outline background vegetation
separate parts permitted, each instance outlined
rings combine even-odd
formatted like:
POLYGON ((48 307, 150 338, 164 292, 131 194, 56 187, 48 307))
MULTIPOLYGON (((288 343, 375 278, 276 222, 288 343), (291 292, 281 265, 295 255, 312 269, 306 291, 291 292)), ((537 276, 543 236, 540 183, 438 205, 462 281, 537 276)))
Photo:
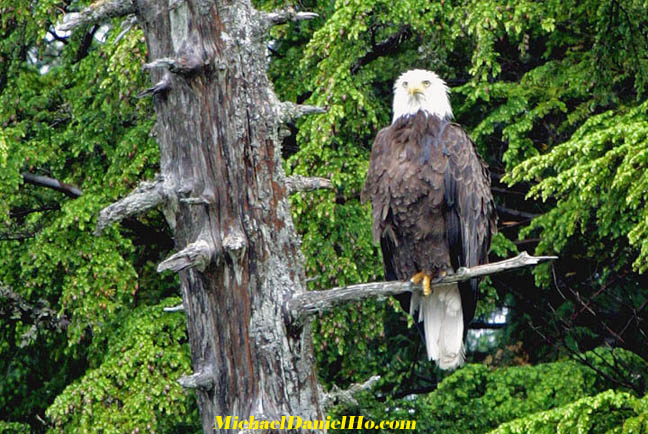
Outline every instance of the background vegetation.
MULTIPOLYGON (((561 256, 554 265, 492 278, 484 284, 478 322, 506 322, 505 328, 470 333, 470 364, 448 376, 426 361, 416 331, 392 301, 373 301, 343 308, 317 320, 314 335, 320 377, 327 387, 347 385, 379 373, 383 378, 374 392, 361 397, 358 407, 337 407, 335 413, 381 418, 416 417, 420 433, 455 428, 463 432, 609 432, 648 432, 646 387, 648 270, 648 170, 648 33, 647 2, 636 0, 499 1, 495 0, 304 1, 292 6, 319 13, 320 19, 275 27, 268 41, 269 72, 281 99, 329 106, 329 113, 300 120, 283 143, 287 172, 331 177, 336 190, 293 195, 293 211, 307 260, 307 274, 314 289, 382 279, 379 252, 371 240, 368 207, 358 201, 375 132, 390 122, 392 80, 409 68, 433 69, 450 83, 456 120, 468 130, 491 168, 501 227, 492 250, 493 259, 525 250, 561 256)), ((174 247, 163 218, 158 212, 125 221, 94 238, 92 232, 98 211, 156 173, 159 151, 150 131, 156 120, 149 100, 135 95, 150 85, 141 70, 147 51, 137 26, 127 32, 119 19, 69 35, 55 33, 52 25, 64 10, 78 10, 85 2, 0 0, 0 373, 0 432, 93 431, 193 432, 199 429, 194 399, 174 381, 191 370, 182 314, 163 313, 161 308, 178 303, 175 277, 155 274, 155 266, 174 247), (81 188, 81 195, 69 195, 26 182, 25 174, 44 175, 81 188)), ((257 1, 257 6, 268 10, 288 5, 279 1, 257 1)))

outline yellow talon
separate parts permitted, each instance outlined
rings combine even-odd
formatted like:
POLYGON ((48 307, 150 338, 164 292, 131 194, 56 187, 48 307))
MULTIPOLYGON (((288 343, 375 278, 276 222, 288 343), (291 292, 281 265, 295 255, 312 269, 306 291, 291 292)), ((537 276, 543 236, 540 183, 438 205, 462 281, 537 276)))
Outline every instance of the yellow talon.
POLYGON ((424 296, 429 296, 431 293, 431 286, 430 288, 431 279, 429 275, 425 274, 423 278, 423 285, 422 283, 423 288, 423 292, 424 296))
POLYGON ((426 274, 426 273, 422 271, 413 275, 411 279, 411 283, 418 284, 422 282, 424 296, 429 296, 431 293, 431 279, 430 275, 426 274))
POLYGON ((413 275, 411 279, 411 282, 415 284, 419 284, 423 279, 426 274, 422 271, 413 275))

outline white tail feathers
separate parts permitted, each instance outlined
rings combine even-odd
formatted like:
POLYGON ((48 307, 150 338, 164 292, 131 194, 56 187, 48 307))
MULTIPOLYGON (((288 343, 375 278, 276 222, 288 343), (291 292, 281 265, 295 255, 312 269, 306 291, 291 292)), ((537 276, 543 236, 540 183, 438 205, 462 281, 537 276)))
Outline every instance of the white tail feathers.
POLYGON ((463 335, 464 327, 461 300, 458 287, 456 283, 440 286, 435 286, 433 292, 428 296, 424 296, 418 291, 413 293, 409 312, 414 315, 415 311, 419 312, 418 321, 423 321, 427 354, 429 360, 434 360, 442 370, 455 369, 464 363, 464 354, 463 335))

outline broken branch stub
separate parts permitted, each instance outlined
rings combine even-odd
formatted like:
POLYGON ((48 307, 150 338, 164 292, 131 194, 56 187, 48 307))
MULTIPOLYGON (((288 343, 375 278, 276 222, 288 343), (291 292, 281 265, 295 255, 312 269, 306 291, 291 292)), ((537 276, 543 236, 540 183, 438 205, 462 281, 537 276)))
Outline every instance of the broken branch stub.
POLYGON ((382 378, 378 375, 370 377, 366 382, 354 384, 347 389, 340 389, 333 385, 333 391, 322 394, 323 408, 329 408, 337 403, 341 403, 341 402, 355 406, 358 406, 358 403, 354 396, 361 392, 370 389, 382 378))
POLYGON ((145 70, 157 68, 167 68, 170 72, 180 74, 187 75, 195 73, 199 71, 207 65, 208 63, 196 55, 192 54, 175 58, 171 57, 165 57, 157 59, 142 66, 145 70))
POLYGON ((206 369, 206 370, 197 372, 191 375, 181 377, 177 380, 180 385, 184 388, 189 389, 197 389, 210 390, 214 385, 214 376, 211 370, 206 369))
POLYGON ((165 202, 167 195, 165 192, 163 177, 158 176, 153 182, 143 182, 127 196, 121 199, 105 208, 100 212, 95 231, 95 235, 100 235, 103 230, 109 225, 130 216, 138 214, 153 208, 165 202))
POLYGON ((262 13, 262 19, 268 27, 285 23, 291 21, 296 21, 311 20, 319 17, 318 13, 310 12, 297 12, 292 8, 286 8, 288 9, 279 10, 272 12, 266 13, 262 13))
POLYGON ((294 175, 286 178, 286 188, 288 194, 311 191, 319 189, 333 189, 332 183, 329 179, 321 177, 309 177, 298 175, 294 175))
POLYGON ((295 120, 301 117, 306 115, 317 114, 322 114, 327 112, 329 108, 309 105, 296 104, 291 102, 280 102, 279 116, 282 122, 287 123, 295 120))
POLYGON ((198 240, 188 245, 180 251, 174 254, 158 265, 157 269, 158 273, 167 270, 178 272, 191 267, 203 272, 211 261, 213 254, 213 249, 207 241, 203 240, 198 240))

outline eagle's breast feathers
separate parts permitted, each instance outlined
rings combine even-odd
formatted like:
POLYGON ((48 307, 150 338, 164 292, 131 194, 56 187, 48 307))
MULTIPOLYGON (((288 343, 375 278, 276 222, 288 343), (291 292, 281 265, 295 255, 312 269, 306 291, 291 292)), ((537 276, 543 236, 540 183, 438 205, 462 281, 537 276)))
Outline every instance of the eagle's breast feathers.
MULTIPOLYGON (((394 243, 408 250, 408 254, 418 256, 413 262, 421 269, 428 269, 433 266, 472 266, 484 262, 491 236, 495 229, 495 216, 487 167, 476 152, 472 142, 460 126, 421 111, 413 115, 402 117, 378 133, 371 154, 369 170, 361 198, 372 202, 373 235, 376 242, 387 236, 392 237, 394 243), (437 263, 427 265, 423 256, 429 256, 420 250, 435 249, 447 250, 429 259, 437 263), (419 242, 426 243, 418 247, 419 242)), ((404 279, 416 270, 402 269, 398 278, 404 279)))

